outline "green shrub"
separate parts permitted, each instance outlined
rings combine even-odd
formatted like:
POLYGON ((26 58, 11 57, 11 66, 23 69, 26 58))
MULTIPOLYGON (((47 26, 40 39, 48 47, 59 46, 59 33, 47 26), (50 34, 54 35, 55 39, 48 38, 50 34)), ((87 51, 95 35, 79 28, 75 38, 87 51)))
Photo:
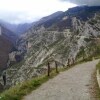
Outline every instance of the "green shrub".
POLYGON ((96 66, 96 68, 100 70, 100 61, 96 66))
POLYGON ((89 24, 93 25, 97 23, 97 20, 93 19, 89 21, 89 24))

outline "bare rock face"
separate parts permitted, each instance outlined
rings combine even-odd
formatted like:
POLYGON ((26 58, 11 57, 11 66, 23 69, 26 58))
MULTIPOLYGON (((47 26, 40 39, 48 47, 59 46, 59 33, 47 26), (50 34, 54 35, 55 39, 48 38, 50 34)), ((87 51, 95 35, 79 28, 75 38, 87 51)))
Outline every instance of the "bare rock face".
MULTIPOLYGON (((99 45, 100 44, 97 38, 99 38, 100 34, 100 7, 88 7, 87 6, 80 8, 81 7, 77 8, 69 9, 68 11, 64 12, 57 16, 49 19, 42 23, 32 27, 31 29, 24 34, 22 36, 19 42, 18 49, 21 53, 21 54, 25 54, 24 59, 18 66, 12 67, 6 70, 7 72, 7 82, 10 86, 24 81, 40 75, 46 73, 47 67, 47 62, 51 62, 50 63, 53 69, 55 67, 54 62, 55 61, 58 63, 59 67, 62 66, 66 66, 68 62, 68 59, 70 59, 70 63, 73 62, 73 59, 76 60, 78 55, 78 59, 81 59, 83 54, 84 55, 87 57, 93 55, 95 52, 94 46, 97 44, 99 45), (88 13, 87 15, 85 14, 88 13)), ((15 60, 15 54, 14 52, 10 54, 11 58, 11 59, 15 60)))
POLYGON ((22 60, 21 53, 17 51, 12 51, 14 52, 9 53, 9 60, 12 62, 18 62, 22 60))

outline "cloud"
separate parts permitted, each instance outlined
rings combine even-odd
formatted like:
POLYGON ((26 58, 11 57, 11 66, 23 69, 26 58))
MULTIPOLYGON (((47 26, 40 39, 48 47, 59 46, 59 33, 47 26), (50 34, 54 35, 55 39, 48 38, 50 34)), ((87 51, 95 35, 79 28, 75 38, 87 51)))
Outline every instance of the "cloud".
POLYGON ((35 15, 31 15, 30 13, 22 11, 21 12, 19 11, 14 11, 16 12, 12 11, 0 11, 0 20, 3 20, 10 23, 16 23, 14 24, 23 23, 29 23, 40 19, 40 16, 33 14, 35 15))
POLYGON ((82 5, 95 6, 100 6, 100 0, 62 0, 60 1, 65 1, 77 4, 78 5, 82 5))
POLYGON ((59 0, 0 0, 0 19, 4 20, 11 23, 17 23, 30 22, 35 21, 41 18, 42 17, 49 15, 57 11, 66 11, 68 8, 76 6, 75 5, 75 4, 64 2, 63 2, 59 0))

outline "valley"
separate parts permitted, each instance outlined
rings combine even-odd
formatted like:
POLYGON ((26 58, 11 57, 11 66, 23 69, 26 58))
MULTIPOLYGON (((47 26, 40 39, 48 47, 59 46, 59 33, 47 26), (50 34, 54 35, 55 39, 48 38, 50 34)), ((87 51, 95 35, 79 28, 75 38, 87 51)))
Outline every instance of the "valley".
POLYGON ((100 58, 100 6, 80 6, 72 8, 64 12, 59 11, 43 18, 36 22, 35 22, 28 24, 24 24, 16 26, 3 22, 1 23, 0 40, 0 63, 1 73, 0 82, 2 86, 3 84, 2 72, 6 72, 6 85, 5 89, 7 89, 18 84, 20 84, 24 82, 32 79, 38 77, 47 73, 47 66, 49 62, 52 70, 56 67, 54 62, 56 62, 59 68, 68 67, 68 64, 72 64, 74 62, 78 62, 88 60, 86 59, 92 60, 92 58, 100 58))

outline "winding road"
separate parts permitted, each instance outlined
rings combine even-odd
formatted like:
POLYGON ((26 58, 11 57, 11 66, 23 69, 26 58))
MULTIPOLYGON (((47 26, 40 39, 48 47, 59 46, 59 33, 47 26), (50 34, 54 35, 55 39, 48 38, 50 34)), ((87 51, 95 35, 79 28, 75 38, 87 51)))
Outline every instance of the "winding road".
POLYGON ((96 69, 96 67, 95 67, 99 60, 95 60, 93 61, 77 65, 74 67, 64 72, 60 72, 60 74, 54 78, 49 80, 49 81, 40 86, 37 90, 35 90, 30 94, 24 97, 23 100, 97 100, 97 99, 92 97, 90 91, 89 87, 91 87, 92 74, 93 74, 96 69))

